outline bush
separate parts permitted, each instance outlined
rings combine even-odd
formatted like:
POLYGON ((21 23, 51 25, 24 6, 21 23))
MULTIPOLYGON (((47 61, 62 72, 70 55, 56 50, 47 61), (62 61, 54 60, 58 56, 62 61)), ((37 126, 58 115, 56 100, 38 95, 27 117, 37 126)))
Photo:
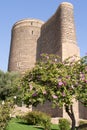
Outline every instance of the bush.
POLYGON ((60 130, 70 130, 70 122, 66 119, 62 118, 60 119, 59 120, 59 126, 60 130))
POLYGON ((36 125, 44 127, 45 130, 50 130, 51 128, 51 117, 46 114, 42 112, 37 111, 33 111, 28 113, 27 113, 25 117, 24 118, 27 122, 29 125, 36 125))
POLYGON ((7 127, 10 117, 10 108, 8 104, 6 103, 2 105, 0 105, 0 130, 5 130, 6 126, 7 127))

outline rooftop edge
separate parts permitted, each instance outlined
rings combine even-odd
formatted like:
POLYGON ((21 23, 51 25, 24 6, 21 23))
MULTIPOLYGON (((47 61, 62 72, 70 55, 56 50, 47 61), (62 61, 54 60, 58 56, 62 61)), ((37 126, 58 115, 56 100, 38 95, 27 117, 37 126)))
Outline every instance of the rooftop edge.
POLYGON ((44 21, 37 19, 29 18, 25 18, 27 19, 23 19, 16 22, 13 26, 14 27, 20 24, 23 24, 29 22, 37 22, 43 24, 44 22, 44 21))
POLYGON ((68 2, 63 2, 59 5, 61 6, 64 5, 65 6, 69 6, 73 8, 73 4, 72 4, 68 2))

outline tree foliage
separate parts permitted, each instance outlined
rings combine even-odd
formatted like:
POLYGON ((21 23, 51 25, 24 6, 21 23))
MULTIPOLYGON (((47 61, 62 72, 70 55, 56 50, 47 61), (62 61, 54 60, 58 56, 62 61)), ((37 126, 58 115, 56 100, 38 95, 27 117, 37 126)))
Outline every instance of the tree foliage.
POLYGON ((5 103, 1 105, 0 103, 0 130, 6 130, 6 128, 10 119, 10 112, 12 108, 11 104, 6 102, 5 103))
POLYGON ((8 72, 6 72, 0 71, 0 100, 5 100, 10 97, 15 95, 17 92, 18 87, 17 89, 18 86, 17 86, 19 75, 18 73, 8 72))
MULTIPOLYGON (((61 107, 65 106, 65 109, 72 121, 73 126, 75 126, 75 119, 73 111, 73 99, 75 99, 79 101, 85 105, 86 107, 87 105, 87 56, 86 56, 82 58, 81 59, 75 56, 67 58, 65 61, 61 62, 59 57, 58 56, 50 55, 44 55, 41 60, 41 61, 37 63, 33 69, 25 74, 23 78, 21 83, 23 90, 24 93, 23 94, 24 100, 26 104, 31 104, 35 106, 40 103, 44 103, 47 100, 52 101, 53 105, 53 106, 57 106, 61 107)), ((74 129, 73 127, 72 129, 74 129)))

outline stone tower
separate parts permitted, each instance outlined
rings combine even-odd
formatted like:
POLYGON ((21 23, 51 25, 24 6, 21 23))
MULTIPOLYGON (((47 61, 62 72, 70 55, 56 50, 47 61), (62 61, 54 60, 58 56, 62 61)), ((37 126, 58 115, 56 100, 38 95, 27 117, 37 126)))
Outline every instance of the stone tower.
MULTIPOLYGON (((27 70, 32 68, 37 60, 40 59, 40 54, 45 53, 52 54, 56 54, 60 56, 62 61, 67 57, 75 55, 80 56, 80 53, 79 48, 77 44, 75 26, 74 22, 73 5, 71 4, 66 2, 62 2, 64 3, 61 3, 54 15, 46 22, 45 23, 39 20, 33 19, 28 19, 22 20, 14 24, 12 31, 11 43, 9 59, 8 70, 10 71, 14 71, 23 72, 27 70)), ((47 111, 53 116, 66 117, 67 119, 67 115, 64 110, 60 110, 57 108, 53 109, 52 110, 51 105, 48 101, 44 106, 38 106, 37 109, 47 112, 47 111)), ((79 109, 79 105, 78 102, 75 102, 76 110, 73 111, 75 111, 75 115, 78 121, 78 119, 84 114, 81 114, 79 116, 80 111, 82 113, 82 108, 79 109)), ((86 111, 85 109, 85 114, 87 114, 86 111)))
POLYGON ((28 69, 33 67, 37 59, 38 60, 40 58, 40 54, 45 53, 52 54, 56 54, 60 56, 61 58, 61 60, 63 60, 68 57, 74 55, 80 56, 79 48, 77 44, 76 37, 75 25, 74 22, 73 5, 69 3, 65 2, 64 2, 62 3, 61 3, 55 14, 45 23, 39 20, 33 19, 26 19, 19 21, 15 23, 12 29, 11 43, 9 59, 8 70, 11 71, 17 71, 22 72, 27 70, 28 69))
POLYGON ((10 52, 9 59, 8 70, 10 71, 14 71, 23 72, 32 67, 33 67, 36 61, 36 55, 37 39, 38 39, 40 35, 41 27, 43 23, 42 21, 34 19, 25 19, 20 21, 19 21, 16 23, 14 25, 12 29, 11 43, 10 52))

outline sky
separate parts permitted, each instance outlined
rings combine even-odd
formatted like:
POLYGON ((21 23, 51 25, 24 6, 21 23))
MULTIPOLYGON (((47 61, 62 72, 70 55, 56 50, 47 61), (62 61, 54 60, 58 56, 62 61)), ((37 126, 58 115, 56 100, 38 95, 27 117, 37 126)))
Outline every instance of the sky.
POLYGON ((8 65, 9 51, 10 47, 11 35, 11 31, 12 27, 15 23, 16 22, 22 19, 29 18, 34 18, 39 19, 45 22, 46 21, 54 14, 58 7, 61 2, 69 2, 73 4, 74 8, 74 14, 76 30, 77 41, 78 45, 80 48, 80 54, 82 58, 87 52, 87 0, 52 0, 0 0, 0 70, 5 71, 7 71, 8 65))

